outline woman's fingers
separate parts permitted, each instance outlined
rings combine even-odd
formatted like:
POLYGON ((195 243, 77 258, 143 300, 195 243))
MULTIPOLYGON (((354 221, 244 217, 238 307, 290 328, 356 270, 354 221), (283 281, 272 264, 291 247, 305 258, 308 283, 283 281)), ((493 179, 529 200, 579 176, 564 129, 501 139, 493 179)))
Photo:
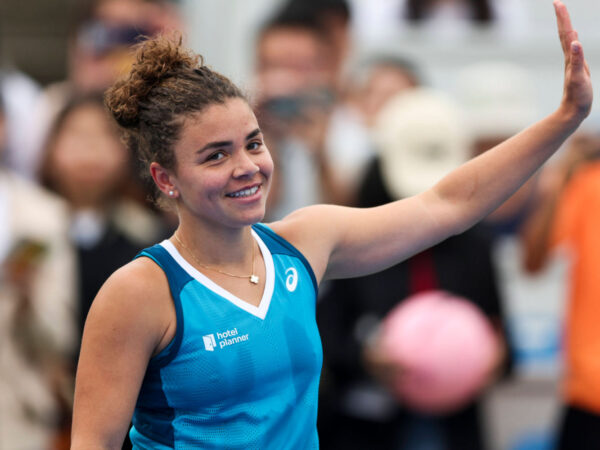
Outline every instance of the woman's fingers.
POLYGON ((566 51, 568 48, 566 37, 570 32, 574 31, 571 23, 569 14, 565 5, 559 0, 555 0, 554 3, 555 11, 557 19, 557 24, 559 36, 563 45, 563 49, 566 51))
POLYGON ((571 52, 571 42, 578 39, 578 34, 573 28, 567 8, 560 0, 555 0, 554 4, 557 21, 557 25, 559 37, 565 58, 567 62, 569 61, 571 52))
POLYGON ((570 65, 574 71, 582 71, 585 66, 585 62, 584 58, 582 44, 578 41, 572 41, 570 45, 571 54, 570 59, 570 65))
POLYGON ((554 5, 557 21, 558 32, 565 59, 565 90, 563 99, 563 103, 569 110, 573 110, 580 117, 585 117, 589 112, 592 99, 592 90, 589 69, 585 60, 582 44, 578 41, 578 34, 573 28, 567 8, 560 0, 554 0, 554 5))

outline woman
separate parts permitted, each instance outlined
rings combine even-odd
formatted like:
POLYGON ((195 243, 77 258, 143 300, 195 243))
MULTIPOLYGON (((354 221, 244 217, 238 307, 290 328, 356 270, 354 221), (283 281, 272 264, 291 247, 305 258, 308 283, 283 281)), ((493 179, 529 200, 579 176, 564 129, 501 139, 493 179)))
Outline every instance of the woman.
POLYGON ((180 224, 172 238, 143 252, 142 256, 115 272, 101 289, 90 310, 84 334, 76 384, 73 439, 73 448, 119 448, 133 414, 132 441, 136 448, 318 448, 316 399, 322 354, 314 317, 316 288, 321 280, 362 275, 383 269, 473 225, 508 197, 557 149, 589 113, 592 97, 591 83, 581 47, 564 5, 557 0, 555 5, 566 64, 564 96, 557 111, 521 133, 452 172, 431 189, 417 196, 367 210, 323 205, 304 208, 269 226, 260 225, 274 168, 255 117, 239 90, 223 77, 204 66, 173 43, 163 40, 148 41, 142 46, 131 74, 107 92, 107 104, 125 132, 129 145, 145 157, 157 189, 176 206, 180 224))

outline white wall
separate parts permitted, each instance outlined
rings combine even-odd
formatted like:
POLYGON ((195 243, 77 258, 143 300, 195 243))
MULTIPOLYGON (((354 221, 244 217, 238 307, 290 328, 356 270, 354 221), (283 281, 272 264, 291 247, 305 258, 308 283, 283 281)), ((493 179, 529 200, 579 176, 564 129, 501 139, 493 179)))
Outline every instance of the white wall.
POLYGON ((203 55, 207 64, 231 78, 235 82, 242 86, 246 85, 250 80, 254 58, 254 49, 255 33, 263 22, 283 0, 182 0, 181 4, 187 26, 187 34, 189 38, 189 45, 197 52, 203 55))

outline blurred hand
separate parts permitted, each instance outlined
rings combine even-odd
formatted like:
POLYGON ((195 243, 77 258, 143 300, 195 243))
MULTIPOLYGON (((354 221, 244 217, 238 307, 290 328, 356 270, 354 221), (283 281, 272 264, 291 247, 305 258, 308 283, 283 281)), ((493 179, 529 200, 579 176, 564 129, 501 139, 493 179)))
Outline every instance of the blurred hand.
POLYGON ((377 332, 376 332, 363 348, 362 356, 364 365, 368 373, 376 380, 389 390, 393 391, 393 386, 396 380, 405 373, 405 368, 389 357, 389 353, 382 351, 381 339, 377 332))
POLYGON ((327 107, 319 105, 308 105, 305 109, 302 119, 294 122, 290 130, 292 134, 303 142, 311 153, 319 157, 324 155, 325 140, 328 128, 331 110, 327 107))
POLYGON ((333 104, 333 100, 330 93, 325 90, 314 90, 286 96, 276 96, 265 99, 257 106, 257 115, 264 129, 277 139, 289 137, 302 141, 310 152, 319 155, 323 148, 333 104))

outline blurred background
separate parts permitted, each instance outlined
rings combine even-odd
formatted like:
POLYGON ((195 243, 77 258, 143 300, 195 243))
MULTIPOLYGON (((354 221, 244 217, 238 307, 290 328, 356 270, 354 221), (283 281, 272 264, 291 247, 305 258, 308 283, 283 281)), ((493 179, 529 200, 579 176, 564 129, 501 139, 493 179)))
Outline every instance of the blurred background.
MULTIPOLYGON (((562 95, 563 61, 551 0, 221 0, 3 0, 0 4, 0 138, 2 166, 0 182, 0 257, 3 270, 0 288, 0 449, 67 448, 73 376, 79 339, 89 306, 105 278, 142 248, 169 235, 176 225, 172 214, 153 205, 149 185, 137 173, 137 163, 119 141, 118 132, 102 107, 101 93, 132 63, 131 46, 145 36, 179 30, 188 46, 204 56, 204 62, 242 86, 253 103, 278 168, 266 220, 276 220, 300 206, 322 202, 368 207, 421 192, 458 164, 482 152, 557 108, 562 95)), ((594 107, 590 117, 540 173, 473 231, 401 266, 390 277, 324 284, 321 289, 319 320, 325 352, 319 425, 323 448, 486 449, 554 449, 564 407, 573 400, 565 386, 566 337, 572 331, 572 252, 550 245, 559 201, 575 172, 596 160, 599 153, 600 110, 594 107), (469 299, 488 317, 500 345, 491 376, 466 405, 444 414, 423 414, 382 388, 365 353, 374 331, 395 305, 415 293, 439 288, 469 299), (472 441, 463 444, 417 438, 424 428, 430 436, 464 435, 462 427, 477 429, 472 441)), ((565 0, 591 66, 594 85, 600 87, 600 3, 593 0, 565 0)), ((600 400, 584 406, 600 415, 600 400)), ((600 365, 587 352, 589 366, 600 365)))
MULTIPOLYGON (((458 30, 421 30, 399 23, 401 13, 394 13, 395 5, 400 5, 404 1, 382 0, 371 2, 349 1, 353 11, 352 23, 353 57, 377 49, 388 49, 414 60, 434 85, 450 89, 459 68, 475 60, 500 58, 524 64, 537 77, 534 86, 536 99, 543 107, 543 113, 552 109, 561 93, 555 87, 561 83, 561 74, 554 69, 561 50, 556 44, 553 11, 547 0, 532 0, 525 2, 506 0, 501 2, 502 15, 490 30, 466 26, 458 30), (373 8, 360 4, 373 3, 373 8)), ((65 78, 67 69, 67 38, 85 2, 70 0, 4 0, 0 6, 0 52, 5 63, 10 62, 43 85, 65 78)), ((190 45, 205 56, 210 65, 240 83, 247 82, 253 66, 255 36, 262 22, 281 4, 283 0, 256 0, 250 4, 241 0, 218 2, 207 0, 174 1, 183 12, 182 17, 190 45)), ((585 41, 586 55, 592 66, 597 58, 600 32, 595 21, 600 5, 591 0, 570 0, 567 4, 576 23, 581 39, 585 41)))

